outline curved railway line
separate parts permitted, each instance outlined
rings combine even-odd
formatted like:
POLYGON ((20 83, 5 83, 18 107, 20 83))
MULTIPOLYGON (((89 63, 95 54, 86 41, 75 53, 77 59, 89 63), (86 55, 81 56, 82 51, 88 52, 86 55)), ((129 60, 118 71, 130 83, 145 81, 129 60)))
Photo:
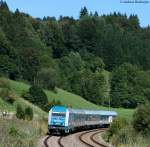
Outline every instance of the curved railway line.
MULTIPOLYGON (((94 137, 100 133, 104 132, 106 129, 95 129, 97 130, 92 130, 81 133, 78 138, 80 142, 84 143, 86 146, 91 147, 99 146, 100 147, 110 147, 107 145, 103 144, 95 139, 94 137), (87 135, 89 134, 90 141, 93 143, 89 143, 89 141, 86 141, 88 140, 84 138, 86 134, 87 135), (90 134, 91 133, 93 134, 90 134)), ((52 139, 53 136, 47 136, 44 141, 44 146, 47 147, 54 147, 54 146, 49 144, 48 142, 51 138, 52 139)), ((66 146, 62 144, 62 140, 63 138, 62 136, 57 139, 57 143, 59 146, 60 147, 64 147, 66 146)), ((73 135, 72 133, 71 135, 73 135)))
MULTIPOLYGON (((50 139, 54 136, 47 136, 45 140, 44 141, 44 146, 47 147, 51 147, 48 143, 49 139, 50 139)), ((59 137, 59 140, 58 138, 57 142, 60 147, 64 147, 64 146, 61 141, 63 137, 59 137)))
POLYGON ((95 147, 96 146, 88 142, 84 139, 84 136, 90 133, 95 132, 94 134, 90 135, 90 140, 95 144, 100 147, 108 147, 108 145, 103 144, 98 141, 95 139, 94 140, 94 136, 95 136, 100 133, 104 132, 106 129, 99 129, 101 130, 96 129, 98 130, 93 130, 87 131, 83 133, 79 136, 80 141, 87 145, 87 146, 91 147, 95 147))
POLYGON ((64 146, 61 141, 63 137, 61 137, 58 139, 58 143, 60 147, 64 147, 64 146))
POLYGON ((44 140, 44 145, 45 147, 49 147, 48 142, 48 140, 53 136, 49 136, 45 138, 47 139, 44 140))
POLYGON ((99 131, 91 135, 90 138, 94 143, 102 147, 108 147, 108 145, 105 145, 99 142, 95 139, 94 140, 94 136, 95 136, 100 133, 104 132, 106 130, 102 130, 100 131, 99 131))

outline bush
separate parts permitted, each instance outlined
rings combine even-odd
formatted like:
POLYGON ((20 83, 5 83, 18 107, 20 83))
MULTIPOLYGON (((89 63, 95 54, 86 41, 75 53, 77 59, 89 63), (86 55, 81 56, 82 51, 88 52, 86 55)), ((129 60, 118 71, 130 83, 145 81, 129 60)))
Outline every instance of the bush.
POLYGON ((32 108, 28 107, 25 109, 25 118, 28 120, 32 120, 33 118, 33 112, 32 108))
POLYGON ((1 77, 0 80, 0 96, 3 100, 12 104, 15 100, 15 96, 14 98, 12 91, 11 93, 11 89, 10 85, 9 80, 6 79, 1 77))
POLYGON ((61 101, 53 99, 52 101, 48 103, 49 108, 50 108, 56 105, 62 105, 61 102, 61 101))
POLYGON ((33 85, 35 86, 30 87, 28 92, 23 94, 23 97, 32 103, 40 107, 41 109, 46 110, 47 110, 48 99, 46 94, 44 92, 41 87, 37 86, 33 85))
POLYGON ((128 143, 131 139, 134 140, 134 137, 131 135, 135 134, 132 132, 133 130, 134 129, 129 126, 126 126, 124 127, 121 129, 120 129, 118 133, 114 135, 113 136, 111 139, 112 144, 116 146, 119 144, 128 144, 128 143), (130 133, 129 131, 130 129, 130 133))
POLYGON ((61 101, 53 99, 50 103, 49 101, 45 107, 45 111, 49 112, 50 108, 56 105, 62 105, 61 102, 61 101))
POLYGON ((21 96, 25 99, 31 102, 32 102, 32 98, 31 94, 27 91, 23 91, 22 95, 21 96))
POLYGON ((19 134, 18 131, 15 126, 11 126, 9 130, 9 134, 14 137, 15 136, 17 136, 19 134))
POLYGON ((110 139, 110 137, 114 136, 112 135, 117 135, 121 129, 125 127, 126 125, 127 127, 127 121, 125 119, 121 118, 116 118, 111 124, 108 130, 108 139, 110 139))
POLYGON ((19 119, 25 119, 25 114, 24 110, 21 106, 21 105, 18 104, 17 107, 16 113, 16 117, 19 119))
POLYGON ((148 135, 147 137, 142 135, 142 134, 137 133, 131 125, 128 125, 126 126, 121 129, 120 129, 118 133, 113 135, 111 139, 109 140, 113 146, 118 147, 149 147, 150 144, 149 137, 148 135))
POLYGON ((150 135, 150 103, 148 103, 144 105, 140 105, 136 110, 133 117, 133 127, 136 131, 145 135, 150 135))
POLYGON ((6 88, 10 90, 11 89, 10 85, 9 80, 6 79, 1 77, 0 80, 0 88, 6 88))
POLYGON ((13 102, 14 104, 15 98, 16 97, 14 97, 12 92, 7 88, 4 88, 0 89, 0 96, 3 100, 12 104, 13 102))

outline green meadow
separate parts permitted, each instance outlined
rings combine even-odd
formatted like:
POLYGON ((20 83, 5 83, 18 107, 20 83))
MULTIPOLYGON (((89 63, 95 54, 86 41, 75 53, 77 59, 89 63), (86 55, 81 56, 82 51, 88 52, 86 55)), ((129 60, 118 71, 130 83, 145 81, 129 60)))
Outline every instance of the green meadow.
MULTIPOLYGON (((117 112, 120 117, 123 117, 127 119, 128 120, 130 120, 132 117, 134 110, 130 109, 116 108, 112 108, 100 106, 98 106, 86 100, 79 96, 74 94, 61 89, 57 88, 56 93, 51 91, 45 90, 45 92, 48 98, 49 102, 51 102, 53 100, 57 100, 61 101, 62 105, 68 106, 74 108, 86 109, 90 109, 99 110, 97 109, 104 110, 112 110, 117 112)), ((12 90, 20 97, 21 97, 22 93, 28 91, 30 85, 26 84, 22 82, 19 82, 10 80, 10 85, 12 90)), ((20 98, 18 102, 23 103, 29 104, 32 105, 23 99, 20 98)), ((34 106, 32 107, 36 108, 36 112, 39 112, 38 107, 34 106)), ((12 109, 13 111, 13 107, 11 105, 12 109)))

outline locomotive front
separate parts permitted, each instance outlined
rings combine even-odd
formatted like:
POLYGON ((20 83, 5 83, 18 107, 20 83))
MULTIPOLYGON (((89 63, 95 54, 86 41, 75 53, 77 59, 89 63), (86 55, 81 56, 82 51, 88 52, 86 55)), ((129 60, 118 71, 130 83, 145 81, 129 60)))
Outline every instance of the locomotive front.
POLYGON ((62 106, 54 106, 54 108, 53 106, 49 112, 48 125, 49 133, 67 133, 68 129, 68 121, 69 113, 67 108, 62 106))

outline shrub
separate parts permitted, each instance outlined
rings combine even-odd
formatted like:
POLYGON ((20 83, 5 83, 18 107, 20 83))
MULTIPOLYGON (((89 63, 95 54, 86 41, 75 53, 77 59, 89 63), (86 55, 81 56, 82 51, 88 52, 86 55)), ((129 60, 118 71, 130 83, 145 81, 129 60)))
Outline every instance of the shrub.
POLYGON ((33 118, 33 112, 32 108, 28 107, 25 109, 25 118, 28 120, 32 120, 33 118))
POLYGON ((108 130, 108 139, 114 135, 117 135, 121 129, 125 127, 126 125, 127 127, 127 121, 125 119, 121 118, 116 118, 111 124, 108 130))
POLYGON ((136 131, 141 133, 145 135, 150 135, 150 103, 148 103, 144 105, 140 105, 136 110, 133 117, 133 127, 136 131))
POLYGON ((14 97, 12 92, 7 88, 4 88, 0 89, 0 96, 3 100, 12 104, 15 100, 15 97, 14 97))
POLYGON ((18 104, 17 107, 16 113, 16 117, 19 119, 25 119, 25 114, 24 110, 21 106, 21 105, 18 104))
POLYGON ((131 125, 128 125, 126 126, 121 129, 120 129, 118 133, 113 135, 110 141, 113 146, 118 147, 149 147, 150 142, 149 141, 149 136, 145 137, 147 136, 143 136, 143 135, 136 132, 135 131, 131 125))
POLYGON ((45 108, 46 108, 47 113, 50 109, 52 107, 56 105, 62 105, 61 101, 53 99, 50 103, 49 101, 48 103, 45 108))
POLYGON ((14 98, 12 91, 11 93, 11 89, 10 85, 9 80, 6 79, 1 77, 0 80, 0 96, 3 100, 7 102, 12 103, 15 101, 15 96, 14 98))
POLYGON ((0 80, 0 88, 6 88, 10 90, 11 89, 10 85, 9 80, 6 79, 1 77, 0 80))
POLYGON ((12 136, 17 136, 19 134, 18 131, 15 126, 11 126, 9 130, 9 134, 12 136))
POLYGON ((111 139, 112 144, 116 146, 119 144, 128 144, 128 143, 131 139, 134 140, 133 133, 134 135, 133 130, 133 128, 127 125, 127 126, 124 127, 120 129, 118 133, 114 135, 113 136, 111 139))
POLYGON ((51 107, 57 105, 62 105, 61 102, 61 101, 53 99, 50 103, 49 101, 49 107, 51 107))
POLYGON ((32 98, 31 94, 27 91, 24 91, 21 96, 25 99, 31 102, 32 102, 32 98))
POLYGON ((42 89, 41 87, 37 86, 33 86, 29 88, 29 90, 28 94, 29 98, 27 98, 30 102, 38 106, 44 110, 48 109, 46 107, 47 103, 48 105, 48 100, 46 95, 42 89))

